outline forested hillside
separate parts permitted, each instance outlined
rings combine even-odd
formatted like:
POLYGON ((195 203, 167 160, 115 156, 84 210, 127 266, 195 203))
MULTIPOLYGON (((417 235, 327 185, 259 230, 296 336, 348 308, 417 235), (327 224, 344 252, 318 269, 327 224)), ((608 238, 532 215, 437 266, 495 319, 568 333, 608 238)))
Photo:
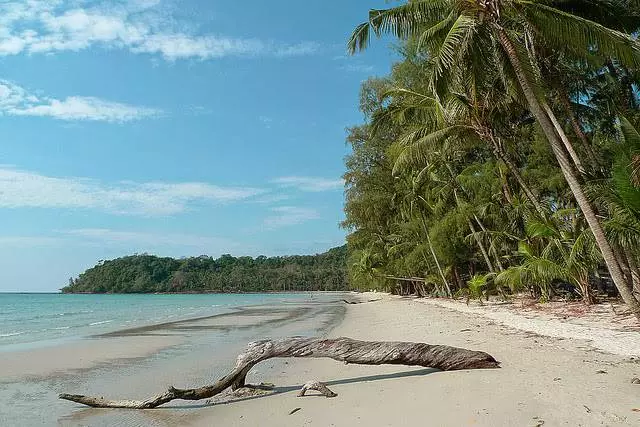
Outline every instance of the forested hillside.
POLYGON ((135 255, 102 262, 80 274, 77 279, 71 279, 69 285, 61 289, 65 293, 141 293, 164 292, 220 292, 231 293, 248 292, 344 290, 348 288, 346 276, 346 246, 341 246, 318 255, 273 257, 234 257, 230 255, 224 255, 217 259, 206 256, 181 259, 165 258, 149 255, 135 255))
POLYGON ((373 287, 444 296, 465 295, 476 298, 527 290, 544 302, 558 295, 580 297, 587 304, 594 303, 608 282, 640 319, 640 108, 639 89, 640 45, 637 39, 640 11, 637 1, 566 2, 562 1, 470 2, 414 0, 386 10, 371 10, 368 21, 356 28, 348 45, 353 53, 366 48, 375 35, 389 34, 400 38, 399 60, 386 77, 367 80, 362 87, 361 108, 366 121, 350 130, 348 141, 354 151, 347 159, 346 227, 349 231, 349 274, 355 287, 366 289, 373 287), (411 283, 396 278, 418 278, 411 283))

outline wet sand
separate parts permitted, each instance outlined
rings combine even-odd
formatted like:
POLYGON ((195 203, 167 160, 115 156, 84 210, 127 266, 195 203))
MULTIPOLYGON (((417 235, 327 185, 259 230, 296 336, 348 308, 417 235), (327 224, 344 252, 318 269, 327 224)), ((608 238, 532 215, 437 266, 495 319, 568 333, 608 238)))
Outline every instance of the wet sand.
POLYGON ((0 353, 0 426, 58 425, 125 426, 150 425, 175 425, 193 416, 193 408, 179 402, 171 408, 160 411, 109 411, 90 409, 57 399, 57 394, 62 392, 96 394, 107 396, 138 398, 164 391, 170 384, 180 387, 200 386, 214 381, 233 366, 237 354, 252 340, 293 335, 315 335, 324 333, 342 319, 345 309, 338 296, 314 302, 240 308, 229 313, 127 329, 91 337, 72 343, 26 351, 0 353))

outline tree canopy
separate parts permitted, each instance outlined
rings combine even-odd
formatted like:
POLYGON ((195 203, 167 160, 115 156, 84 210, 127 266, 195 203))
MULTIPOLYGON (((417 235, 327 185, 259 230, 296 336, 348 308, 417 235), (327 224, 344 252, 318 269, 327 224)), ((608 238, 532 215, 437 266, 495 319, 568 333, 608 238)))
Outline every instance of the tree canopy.
POLYGON ((229 293, 252 292, 297 291, 325 291, 346 290, 348 286, 346 272, 346 246, 333 248, 323 254, 311 255, 268 257, 236 257, 226 254, 216 259, 206 256, 177 259, 144 254, 128 256, 112 260, 102 261, 70 281, 69 285, 61 289, 65 293, 197 293, 229 293))
POLYGON ((640 8, 637 0, 590 0, 586 1, 412 0, 386 10, 371 10, 367 21, 355 28, 348 45, 352 54, 368 47, 372 35, 390 34, 399 38, 401 59, 386 77, 367 80, 362 86, 361 107, 366 122, 350 129, 347 141, 353 149, 346 161, 346 221, 350 276, 355 287, 391 289, 438 295, 460 294, 481 298, 491 293, 506 293, 527 289, 544 301, 562 293, 581 297, 588 305, 596 300, 595 291, 620 294, 631 311, 640 318, 640 211, 638 126, 640 117, 638 91, 640 8))

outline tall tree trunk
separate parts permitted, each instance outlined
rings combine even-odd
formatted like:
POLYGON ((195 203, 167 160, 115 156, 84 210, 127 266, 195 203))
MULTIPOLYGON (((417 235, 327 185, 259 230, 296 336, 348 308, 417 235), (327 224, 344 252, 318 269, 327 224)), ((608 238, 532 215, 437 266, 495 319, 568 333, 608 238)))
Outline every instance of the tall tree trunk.
MULTIPOLYGON (((482 242, 477 235, 475 228, 469 218, 467 218, 467 222, 475 240, 479 247, 485 261, 488 267, 490 272, 495 273, 495 270, 491 262, 487 252, 482 242)), ((446 166, 450 174, 452 181, 454 185, 459 186, 456 181, 455 176, 451 167, 447 164, 446 166)), ((455 186, 453 191, 457 206, 460 206, 460 201, 455 186)), ((461 190, 464 191, 464 189, 460 186, 461 190)))
POLYGON ((637 295, 635 296, 640 296, 640 270, 636 260, 635 255, 632 251, 627 248, 624 249, 628 263, 632 280, 633 288, 633 292, 637 295))
POLYGON ((576 168, 581 174, 585 174, 585 170, 579 157, 565 133, 564 130, 558 121, 552 109, 548 105, 544 100, 541 104, 543 108, 550 120, 556 132, 570 156, 576 168))
POLYGON ((516 180, 518 184, 522 189, 527 197, 531 202, 538 213, 540 215, 544 218, 546 217, 546 213, 534 194, 522 177, 517 167, 500 145, 498 141, 492 136, 490 138, 494 148, 494 153, 507 167, 516 180))
POLYGON ((471 220, 467 217, 467 222, 475 240, 479 247, 483 257, 488 267, 490 272, 495 273, 495 269, 491 262, 490 258, 481 240, 477 234, 477 232, 471 220))
POLYGON ((532 113, 542 128, 550 144, 566 180, 576 200, 588 223, 593 234, 616 287, 627 306, 640 322, 640 305, 628 288, 617 260, 591 205, 584 192, 578 179, 574 173, 569 160, 564 153, 562 143, 559 139, 554 126, 550 119, 545 113, 534 92, 524 71, 516 50, 504 29, 498 26, 497 31, 499 40, 509 58, 532 113))
POLYGON ((428 228, 426 227, 426 223, 423 217, 421 215, 421 223, 423 227, 427 241, 428 246, 432 256, 435 262, 440 276, 442 280, 446 290, 447 297, 451 298, 452 296, 451 289, 442 269, 432 244, 429 234, 428 228))
POLYGON ((571 102, 567 93, 558 81, 555 85, 559 95, 560 101, 568 117, 574 132, 582 144, 584 150, 590 157, 593 162, 597 162, 596 155, 590 142, 583 130, 571 106, 571 102))
MULTIPOLYGON (((494 257, 499 271, 501 272, 505 270, 504 269, 499 256, 495 247, 492 243, 489 249, 491 253, 494 257)), ((486 229, 483 224, 480 220, 475 214, 474 218, 480 227, 482 231, 486 233, 486 229)))
POLYGON ((445 287, 447 297, 451 298, 452 294, 450 286, 445 276, 437 257, 431 241, 427 231, 426 236, 428 245, 432 256, 436 264, 439 273, 445 287))
POLYGON ((634 290, 633 289, 632 278, 631 270, 627 261, 626 252, 621 246, 617 245, 613 245, 612 248, 617 260, 621 270, 626 279, 627 286, 630 291, 634 290))

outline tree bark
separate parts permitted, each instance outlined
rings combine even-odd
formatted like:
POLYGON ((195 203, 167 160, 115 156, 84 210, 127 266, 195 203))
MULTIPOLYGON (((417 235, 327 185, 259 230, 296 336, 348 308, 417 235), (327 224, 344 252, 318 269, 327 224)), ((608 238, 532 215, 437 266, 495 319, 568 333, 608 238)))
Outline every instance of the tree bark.
POLYGON ((250 343, 245 351, 238 356, 235 368, 228 374, 214 384, 194 389, 177 389, 171 386, 166 392, 141 401, 133 400, 110 400, 100 397, 66 394, 60 394, 59 398, 98 408, 114 408, 151 409, 177 399, 188 400, 198 400, 210 398, 229 388, 233 390, 245 387, 246 375, 258 363, 271 358, 300 357, 329 358, 346 363, 369 365, 391 364, 430 367, 447 371, 452 370, 494 368, 498 368, 500 363, 487 353, 448 346, 406 342, 378 342, 360 341, 347 338, 326 339, 297 337, 277 340, 263 340, 250 343))
POLYGON ((471 220, 467 218, 468 225, 472 233, 474 238, 480 249, 482 255, 488 267, 490 272, 495 273, 495 270, 492 264, 488 254, 480 238, 478 237, 477 232, 471 220))
POLYGON ((541 104, 545 112, 549 118, 556 132, 570 156, 576 168, 580 174, 585 174, 586 172, 579 157, 572 144, 569 140, 564 130, 558 121, 552 109, 548 105, 544 100, 541 104))
POLYGON ((523 69, 514 46, 503 28, 497 27, 497 34, 500 42, 510 60, 519 83, 528 103, 532 113, 542 128, 550 144, 566 180, 576 200, 588 223, 597 243, 610 274, 621 296, 629 309, 640 322, 640 305, 628 288, 611 246, 607 240, 601 225, 574 172, 571 163, 564 153, 562 143, 559 139, 551 119, 546 115, 533 90, 523 69))
POLYGON ((558 81, 556 84, 556 89, 559 94, 560 101, 564 108, 569 118, 572 127, 575 134, 581 142, 584 150, 594 163, 597 163, 596 159, 596 155, 591 144, 571 107, 571 103, 568 94, 558 81))
MULTIPOLYGON (((504 271, 504 269, 498 253, 495 247, 495 245, 491 244, 489 249, 492 254, 493 255, 496 262, 497 267, 500 272, 504 271)), ((475 214, 474 218, 480 227, 482 231, 486 233, 487 231, 483 224, 480 220, 475 214)))
POLYGON ((427 230, 426 224, 424 218, 421 218, 421 220, 431 254, 435 262, 440 276, 442 280, 446 290, 447 297, 451 298, 452 296, 451 289, 442 269, 434 249, 430 238, 428 228, 427 230))
MULTIPOLYGON (((471 221, 470 218, 467 218, 467 222, 471 232, 475 240, 488 267, 490 272, 495 273, 495 270, 493 266, 486 250, 482 242, 478 236, 476 230, 471 221)), ((460 205, 460 201, 455 188, 453 191, 456 202, 459 207, 460 205)), ((455 176, 452 170, 447 166, 452 178, 455 183, 455 176)))
POLYGON ((537 198, 524 179, 521 175, 517 167, 500 146, 498 141, 491 137, 491 141, 494 148, 494 153, 498 159, 502 160, 516 180, 528 199, 529 199, 538 213, 543 218, 547 217, 544 209, 537 199, 537 198))
POLYGON ((631 279, 634 294, 636 294, 636 296, 640 296, 640 270, 638 267, 635 256, 633 252, 627 248, 624 249, 628 263, 632 280, 631 279))

